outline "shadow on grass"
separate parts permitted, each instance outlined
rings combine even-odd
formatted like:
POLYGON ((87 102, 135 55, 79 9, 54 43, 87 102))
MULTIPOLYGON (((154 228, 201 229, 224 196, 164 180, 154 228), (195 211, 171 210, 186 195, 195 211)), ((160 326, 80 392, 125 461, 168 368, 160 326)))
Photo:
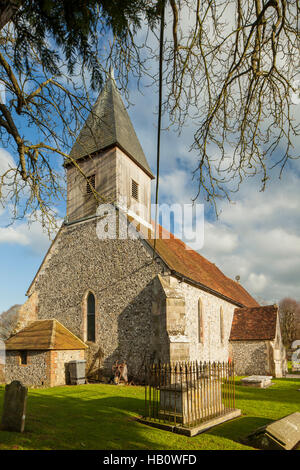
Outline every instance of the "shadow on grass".
POLYGON ((230 439, 238 443, 244 443, 246 437, 257 429, 266 425, 273 421, 265 418, 257 417, 251 417, 243 416, 234 420, 223 424, 211 429, 208 433, 215 436, 230 439))
MULTIPOLYGON (((24 434, 0 431, 0 448, 27 448, 50 449, 112 449, 125 448, 126 441, 131 443, 132 448, 147 448, 148 442, 140 436, 139 427, 135 421, 135 413, 142 413, 144 403, 142 399, 122 396, 101 397, 94 388, 92 395, 87 393, 87 388, 83 386, 75 390, 70 388, 56 389, 41 391, 29 390, 25 430, 24 434)), ((2 402, 0 408, 2 413, 2 402)))
MULTIPOLYGON (((250 405, 260 407, 260 413, 249 412, 244 405, 241 410, 249 415, 218 426, 201 435, 191 438, 148 427, 136 421, 137 415, 142 415, 144 411, 144 391, 142 387, 118 387, 111 385, 83 385, 40 390, 29 390, 28 399, 25 433, 21 434, 0 431, 0 449, 81 449, 130 450, 147 449, 152 450, 185 449, 195 450, 204 449, 244 448, 241 442, 249 433, 277 418, 275 414, 282 411, 275 411, 274 416, 264 412, 266 406, 270 409, 276 408, 274 401, 281 402, 289 395, 292 399, 291 410, 299 393, 283 388, 276 389, 276 397, 272 395, 272 390, 250 390, 243 387, 238 387, 238 396, 241 403, 250 400, 250 405), (261 396, 264 404, 259 403, 261 396), (266 405, 266 401, 270 401, 270 405, 266 405)), ((2 411, 4 390, 0 387, 0 415, 2 411)))
MULTIPOLYGON (((172 434, 145 426, 137 421, 137 416, 144 413, 144 401, 142 397, 131 397, 126 395, 134 392, 133 388, 125 388, 121 390, 113 386, 105 386, 105 394, 102 387, 98 386, 99 394, 96 386, 80 386, 78 387, 65 387, 38 391, 34 390, 29 391, 26 417, 25 432, 21 434, 19 433, 0 431, 0 449, 38 449, 42 450, 51 449, 64 450, 68 449, 127 450, 147 449, 152 450, 165 450, 170 449, 170 439, 176 442, 173 447, 181 449, 181 442, 185 441, 183 448, 189 448, 189 438, 172 434)), ((2 403, 0 403, 0 410, 2 410, 2 403)))

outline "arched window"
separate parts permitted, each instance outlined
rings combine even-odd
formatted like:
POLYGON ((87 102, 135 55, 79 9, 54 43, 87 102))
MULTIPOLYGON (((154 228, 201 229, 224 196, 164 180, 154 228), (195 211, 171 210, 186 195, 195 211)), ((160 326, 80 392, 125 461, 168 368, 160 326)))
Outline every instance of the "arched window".
POLYGON ((223 309, 224 308, 220 307, 220 341, 222 345, 224 342, 224 322, 223 309))
POLYGON ((95 340, 95 296, 90 292, 87 297, 87 341, 91 341, 94 342, 95 340))
POLYGON ((201 299, 199 297, 198 302, 198 342, 203 344, 204 340, 204 334, 203 315, 203 307, 201 299))

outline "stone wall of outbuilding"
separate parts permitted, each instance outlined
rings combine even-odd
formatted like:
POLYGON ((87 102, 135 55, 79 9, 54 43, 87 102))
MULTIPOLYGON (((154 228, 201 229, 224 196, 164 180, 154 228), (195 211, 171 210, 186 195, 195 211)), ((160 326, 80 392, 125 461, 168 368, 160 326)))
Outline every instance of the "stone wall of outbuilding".
POLYGON ((51 386, 56 386, 68 384, 69 382, 68 363, 71 361, 84 359, 84 350, 60 350, 58 351, 51 351, 50 356, 51 370, 50 374, 51 374, 50 380, 51 386))
POLYGON ((230 342, 230 350, 235 366, 235 373, 238 375, 270 375, 279 378, 285 375, 287 371, 287 364, 285 347, 282 342, 279 318, 277 314, 275 337, 273 340, 269 339, 263 340, 235 340, 230 342))
POLYGON ((23 385, 34 388, 37 387, 50 387, 62 385, 66 385, 68 382, 68 361, 84 359, 84 350, 60 350, 58 351, 49 350, 45 351, 27 351, 27 364, 20 364, 20 351, 6 351, 6 361, 4 375, 4 382, 9 383, 14 380, 19 380, 23 385))
POLYGON ((5 383, 5 365, 0 363, 0 384, 5 383))
POLYGON ((5 378, 5 382, 9 383, 14 380, 18 380, 24 385, 30 387, 37 387, 50 386, 50 376, 49 357, 50 359, 49 351, 27 351, 27 364, 23 365, 20 362, 20 351, 6 351, 5 378))
POLYGON ((235 373, 238 375, 272 375, 272 371, 270 370, 268 341, 259 341, 231 341, 232 352, 235 368, 235 373))

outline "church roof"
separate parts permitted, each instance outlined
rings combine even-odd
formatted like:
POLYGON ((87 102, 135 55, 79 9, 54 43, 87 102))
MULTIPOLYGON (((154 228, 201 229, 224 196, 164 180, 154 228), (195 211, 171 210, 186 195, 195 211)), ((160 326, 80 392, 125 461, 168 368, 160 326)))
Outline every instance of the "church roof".
POLYGON ((152 178, 154 178, 142 148, 115 82, 114 78, 111 75, 107 80, 102 91, 99 96, 80 133, 69 155, 74 159, 77 160, 109 147, 116 145, 127 154, 134 161, 152 178))
POLYGON ((54 319, 50 320, 39 320, 32 323, 10 338, 5 342, 6 350, 73 350, 86 349, 88 346, 72 333, 59 322, 54 319))
POLYGON ((251 308, 239 308, 235 309, 231 330, 230 341, 255 340, 274 340, 276 336, 276 330, 278 311, 278 305, 270 305, 268 306, 263 306, 251 308))
MULTIPOLYGON (((200 287, 218 294, 242 306, 253 307, 258 307, 259 305, 255 299, 237 282, 225 276, 219 268, 197 252, 188 247, 184 242, 160 226, 158 226, 159 236, 156 241, 156 252, 172 271, 199 285, 200 287)), ((150 236, 145 239, 152 248, 154 244, 154 240, 150 236)))

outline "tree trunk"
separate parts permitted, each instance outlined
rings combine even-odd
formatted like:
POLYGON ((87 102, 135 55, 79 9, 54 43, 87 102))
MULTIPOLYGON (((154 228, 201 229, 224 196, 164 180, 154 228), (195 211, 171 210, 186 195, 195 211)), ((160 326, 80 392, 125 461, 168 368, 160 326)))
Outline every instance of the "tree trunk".
POLYGON ((24 1, 20 0, 5 0, 1 2, 0 9, 0 30, 2 30, 5 25, 11 20, 13 16, 20 7, 24 1))

